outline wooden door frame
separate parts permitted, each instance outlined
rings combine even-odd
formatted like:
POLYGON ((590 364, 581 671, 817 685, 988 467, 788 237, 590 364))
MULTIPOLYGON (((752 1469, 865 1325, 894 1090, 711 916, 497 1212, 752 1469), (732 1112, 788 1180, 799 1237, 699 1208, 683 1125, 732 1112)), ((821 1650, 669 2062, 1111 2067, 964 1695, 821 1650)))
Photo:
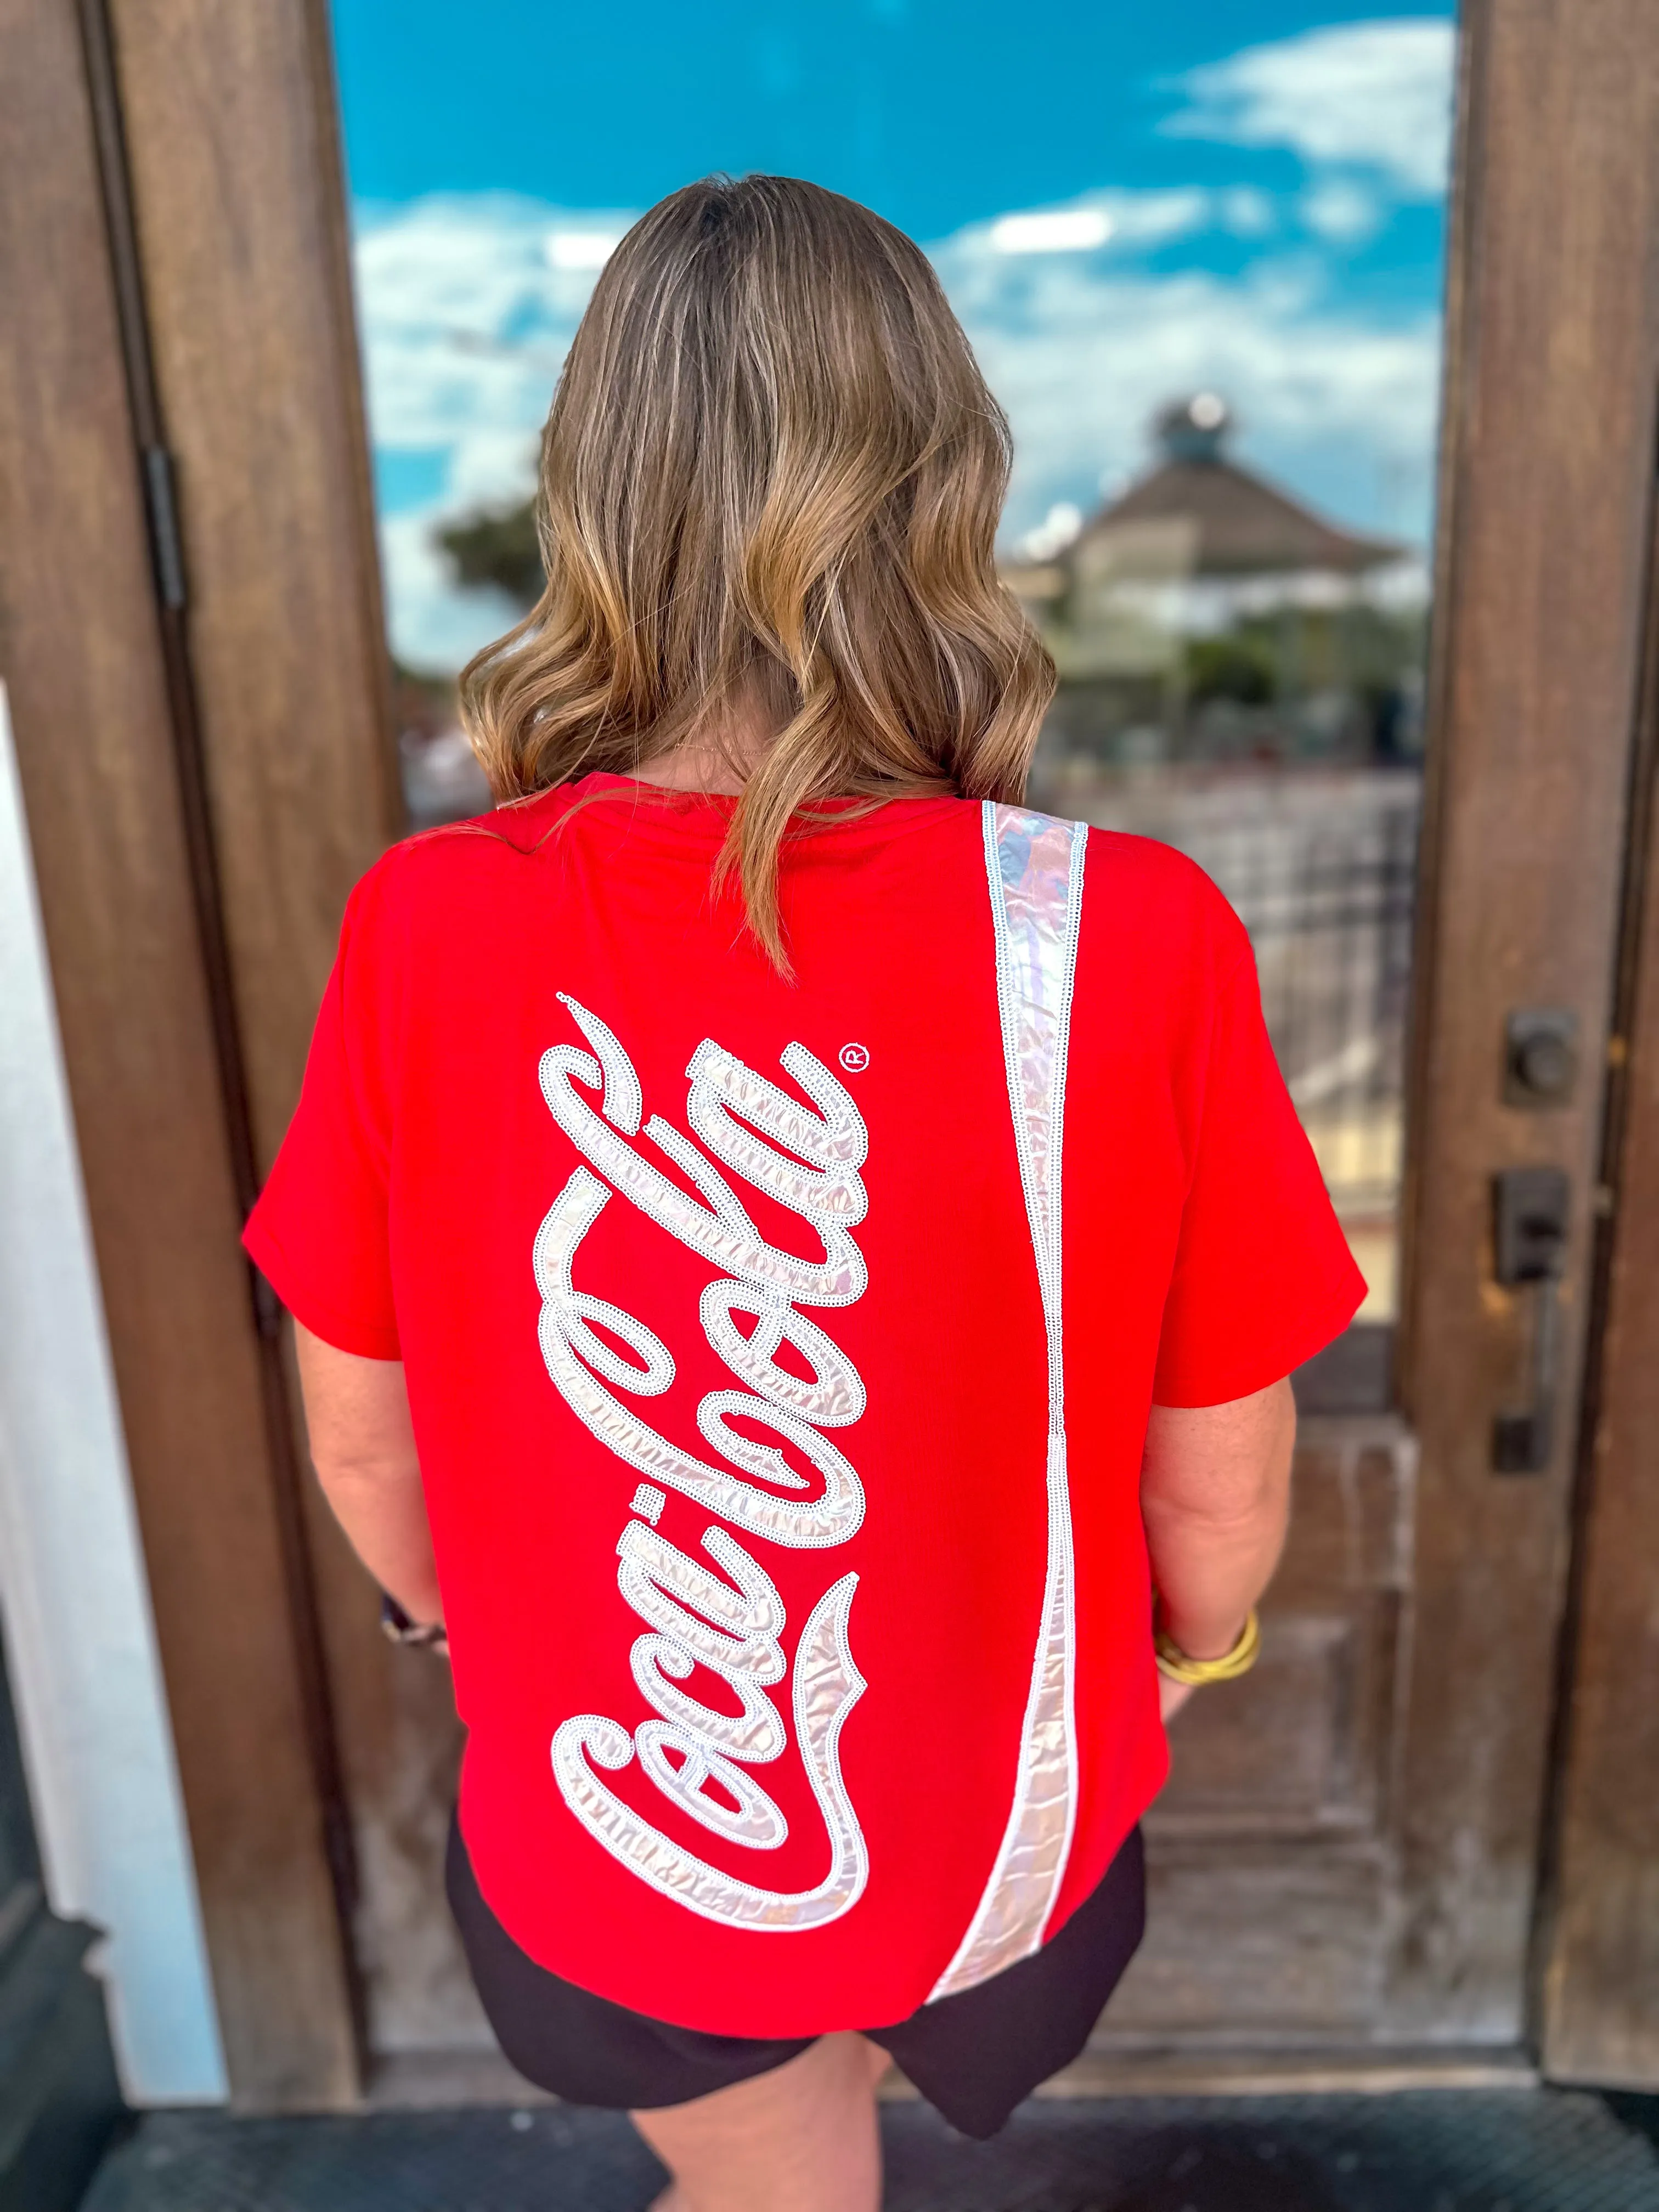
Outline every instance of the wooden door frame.
POLYGON ((387 744, 386 681, 324 15, 318 6, 166 8, 70 0, 7 0, 0 16, 0 294, 30 306, 14 323, 0 375, 0 640, 86 1188, 227 2063, 235 2102, 247 2110, 349 2106, 362 2094, 362 2056, 348 1918, 353 1871, 278 1316, 239 1252, 239 1227, 292 1103, 345 889, 398 827, 387 744), (259 845, 269 834, 285 872, 260 885, 259 845), (166 189, 186 180, 199 203, 181 217, 166 189), (304 852, 275 834, 305 816, 304 852))
MULTIPOLYGON (((247 2106, 349 2102, 361 2088, 339 1821, 338 1723, 378 1659, 322 1644, 361 1601, 298 1498, 292 1402, 235 1248, 240 1214, 290 1111, 344 893, 399 823, 324 0, 84 0, 85 46, 72 0, 5 0, 0 13, 0 289, 39 300, 0 386, 0 489, 26 523, 19 559, 0 544, 0 630, 93 1220, 220 2007, 236 2095, 247 2106), (179 530, 153 569, 139 447, 172 454, 179 530)), ((1411 1286, 1399 1350, 1400 1401, 1419 1433, 1441 1540, 1423 1565, 1414 1706, 1431 1717, 1397 1785, 1417 1893, 1425 2043, 1474 2045, 1507 2004, 1534 1890, 1576 1492, 1570 1439, 1546 1475, 1505 1481, 1489 1471, 1486 1425, 1516 1380, 1526 1316, 1491 1285, 1486 1207, 1493 1169, 1540 1158, 1569 1166, 1578 1201, 1568 1287, 1570 1383, 1586 1369, 1604 1106, 1596 1042, 1612 1028, 1619 871, 1588 884, 1560 859, 1562 819, 1592 854, 1622 850, 1644 617, 1659 325, 1652 0, 1468 0, 1451 252, 1431 754, 1406 1221, 1411 1286), (1588 1049, 1573 1103, 1541 1116, 1504 1106, 1497 1078, 1504 1009, 1535 1001, 1577 1007, 1588 1049), (1521 853, 1544 804, 1557 827, 1531 877, 1494 889, 1490 856, 1505 840, 1521 853), (1547 1601, 1516 1609, 1493 1562, 1519 1557, 1547 1601), (1497 1879, 1470 1897, 1458 1838, 1474 1835, 1497 1879), (1465 1695, 1427 1677, 1425 1651, 1449 1654, 1465 1695), (1496 1642, 1519 1656, 1506 1680, 1480 1665, 1496 1642)), ((1610 2032, 1621 1947, 1651 1942, 1656 1802, 1632 1820, 1614 1790, 1638 1680, 1659 1677, 1659 1632, 1637 1620, 1631 1546, 1659 1539, 1637 1475, 1659 1267, 1635 1201, 1659 1196, 1659 903, 1650 888, 1624 999, 1630 1072, 1617 1145, 1594 1490, 1585 1491, 1545 2051, 1562 2071, 1613 2063, 1633 2081, 1659 2075, 1650 2021, 1610 2032), (1584 1889, 1640 1829, 1648 1866, 1625 1850, 1619 1911, 1588 1912, 1584 1889)))
POLYGON ((1587 1396, 1580 1440, 1577 1528, 1553 1775, 1556 1794, 1540 1930, 1540 2032, 1545 2069, 1552 2079, 1650 2090, 1659 2087, 1659 1485, 1655 1441, 1659 1436, 1659 454, 1655 455, 1646 602, 1646 647, 1631 780, 1631 834, 1602 1143, 1602 1206, 1592 1290, 1601 1358, 1587 1396))
POLYGON ((1600 1351, 1589 1340, 1605 1091, 1637 690, 1643 652, 1659 352, 1659 11, 1650 0, 1468 0, 1464 10, 1458 163, 1450 240, 1428 775, 1416 949, 1418 982, 1404 1224, 1407 1294, 1399 1349, 1399 1402, 1419 1439, 1427 1547, 1419 1548, 1413 1728, 1400 1784, 1407 1893, 1418 1901, 1404 1947, 1407 2004, 1417 1984, 1425 2039, 1480 2040, 1487 2020, 1532 2016, 1534 1991, 1516 1983, 1538 1883, 1573 1522, 1576 1406, 1600 1351), (1534 1162, 1565 1168, 1573 1192, 1558 1434, 1550 1467, 1536 1476, 1492 1473, 1490 1424, 1524 1389, 1531 1293, 1503 1291, 1492 1279, 1492 1176, 1534 1162), (1506 1103, 1503 1083, 1505 1015, 1527 1005, 1569 1008, 1579 1020, 1580 1074, 1566 1103, 1535 1111, 1506 1103))

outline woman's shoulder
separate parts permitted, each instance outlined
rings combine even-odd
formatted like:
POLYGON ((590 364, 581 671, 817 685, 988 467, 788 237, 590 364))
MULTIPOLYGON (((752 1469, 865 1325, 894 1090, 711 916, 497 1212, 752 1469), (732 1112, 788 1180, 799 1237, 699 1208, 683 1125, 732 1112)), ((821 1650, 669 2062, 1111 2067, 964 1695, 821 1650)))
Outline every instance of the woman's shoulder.
POLYGON ((555 790, 471 817, 417 830, 392 843, 360 878, 350 896, 347 912, 363 918, 406 915, 427 903, 449 897, 459 885, 497 866, 504 857, 522 858, 537 851, 555 825, 567 793, 555 790))
POLYGON ((1218 885, 1197 861, 1177 848, 1147 836, 1091 826, 1088 832, 1082 906, 1080 948, 1086 969, 1097 972, 1097 962, 1135 970, 1141 992, 1200 1016, 1252 957, 1244 925, 1218 885))
POLYGON ((1116 923, 1144 933, 1213 945, 1224 955, 1242 953, 1249 942, 1243 924, 1218 884, 1195 860, 1176 846, 1146 835, 1089 826, 1085 876, 1084 911, 1104 908, 1116 923))

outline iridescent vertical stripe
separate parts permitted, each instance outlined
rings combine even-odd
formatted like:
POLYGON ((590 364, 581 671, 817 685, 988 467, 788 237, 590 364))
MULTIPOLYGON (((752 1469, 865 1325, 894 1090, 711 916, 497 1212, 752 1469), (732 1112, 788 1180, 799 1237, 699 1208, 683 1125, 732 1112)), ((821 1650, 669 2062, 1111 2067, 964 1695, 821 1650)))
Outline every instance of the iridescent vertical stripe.
POLYGON ((995 936, 998 993, 1012 1116, 1046 1326, 1048 1379, 1047 1455, 1048 1557, 1042 1605, 1007 1824, 983 1893, 954 1958, 931 1993, 929 2002, 975 1985, 1037 1949, 1064 1876, 1075 1817, 1077 1770, 1074 1713, 1074 1573, 1066 1463, 1061 1312, 1061 1164, 1067 1046, 1086 847, 1085 827, 988 802, 983 809, 986 861, 995 936))

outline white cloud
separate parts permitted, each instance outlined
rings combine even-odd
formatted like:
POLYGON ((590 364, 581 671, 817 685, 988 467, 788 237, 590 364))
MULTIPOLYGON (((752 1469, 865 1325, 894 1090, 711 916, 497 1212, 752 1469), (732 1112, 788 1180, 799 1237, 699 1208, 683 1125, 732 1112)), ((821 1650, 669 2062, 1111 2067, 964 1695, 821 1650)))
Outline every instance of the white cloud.
POLYGON ((960 234, 933 252, 988 379, 1010 415, 1017 447, 1006 528, 1014 537, 1037 526, 1056 505, 1084 497, 1097 481, 1120 482, 1147 465, 1147 425, 1170 398, 1205 389, 1219 392, 1241 418, 1248 457, 1313 498, 1367 525, 1421 538, 1427 526, 1439 362, 1438 318, 1428 312, 1384 319, 1342 304, 1316 261, 1257 264, 1241 276, 1101 267, 1055 255, 1013 263, 989 253, 972 234, 960 234))
POLYGON ((1246 146, 1289 148, 1310 163, 1374 169, 1407 197, 1432 198, 1444 190, 1449 157, 1455 45, 1454 27, 1445 20, 1409 18, 1329 27, 1247 50, 1188 74, 1180 82, 1192 104, 1164 122, 1165 132, 1246 146))
POLYGON ((544 250, 550 267, 561 270, 598 270, 603 267, 620 240, 620 232, 593 228, 560 229, 553 230, 546 238, 544 250))
POLYGON ((1144 191, 1106 190, 1088 193, 1054 208, 1008 212, 984 223, 970 226, 955 236, 998 255, 1020 257, 1057 254, 1088 255, 1106 252, 1119 259, 1210 230, 1255 237, 1273 228, 1276 218, 1271 201, 1249 187, 1214 192, 1196 186, 1144 191))
POLYGON ((1007 253, 1086 250, 1100 247, 1111 236, 1112 224, 1105 210, 1096 206, 1045 212, 1009 215, 995 220, 990 226, 990 241, 994 250, 1007 253))
POLYGON ((1051 507, 1046 517, 1016 542, 1016 550, 1022 557, 1032 561, 1042 561, 1062 550, 1077 538, 1085 520, 1082 509, 1072 501, 1059 501, 1051 507))
POLYGON ((623 223, 589 216, 571 218, 543 204, 505 195, 428 197, 389 214, 371 210, 360 221, 354 252, 368 368, 368 406, 376 443, 404 449, 447 450, 483 424, 495 434, 514 426, 523 443, 532 443, 566 351, 592 291, 598 264, 571 254, 554 263, 553 240, 616 239, 623 223))
POLYGON ((502 594, 458 590, 431 535, 442 519, 525 496, 533 484, 537 442, 560 368, 603 259, 628 222, 626 216, 567 215, 542 203, 502 195, 431 197, 390 211, 371 209, 360 213, 354 256, 371 436, 379 450, 428 454, 442 466, 438 495, 382 517, 380 535, 392 643, 401 659, 422 669, 453 669, 516 618, 517 610, 502 594))
POLYGON ((1356 245, 1374 234, 1386 218, 1387 210, 1376 191, 1352 177, 1328 174, 1312 185, 1298 202, 1298 210, 1305 225, 1334 245, 1356 245))
POLYGON ((1218 195, 1218 207, 1224 228, 1242 238, 1263 237, 1272 233, 1278 222, 1273 203, 1266 193, 1250 186, 1231 187, 1218 195))

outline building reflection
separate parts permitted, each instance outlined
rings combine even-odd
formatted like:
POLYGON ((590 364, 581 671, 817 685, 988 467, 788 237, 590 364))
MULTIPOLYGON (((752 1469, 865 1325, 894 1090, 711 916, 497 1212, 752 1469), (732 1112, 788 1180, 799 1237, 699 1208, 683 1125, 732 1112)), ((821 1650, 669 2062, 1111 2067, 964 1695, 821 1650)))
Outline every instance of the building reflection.
POLYGON ((1370 1290, 1361 1322, 1393 1320, 1413 890, 1419 810, 1426 572, 1409 547, 1341 529, 1231 458, 1230 412, 1218 395, 1200 392, 1159 412, 1153 467, 1089 520, 1060 509, 1005 564, 1004 575, 1050 644, 1060 677, 1032 775, 1031 802, 1047 811, 1155 837, 1187 851, 1218 882, 1250 931, 1275 1048, 1370 1290))
POLYGON ((1353 534, 1328 521, 1230 457, 1230 412, 1216 394, 1202 393, 1168 406, 1157 420, 1158 465, 1085 522, 1062 507, 1004 565, 1004 577, 1047 638, 1060 673, 1060 689, 1045 733, 1042 776, 1060 785, 1094 767, 1243 762, 1386 763, 1414 757, 1420 745, 1419 701, 1425 582, 1421 563, 1404 544, 1353 534))

